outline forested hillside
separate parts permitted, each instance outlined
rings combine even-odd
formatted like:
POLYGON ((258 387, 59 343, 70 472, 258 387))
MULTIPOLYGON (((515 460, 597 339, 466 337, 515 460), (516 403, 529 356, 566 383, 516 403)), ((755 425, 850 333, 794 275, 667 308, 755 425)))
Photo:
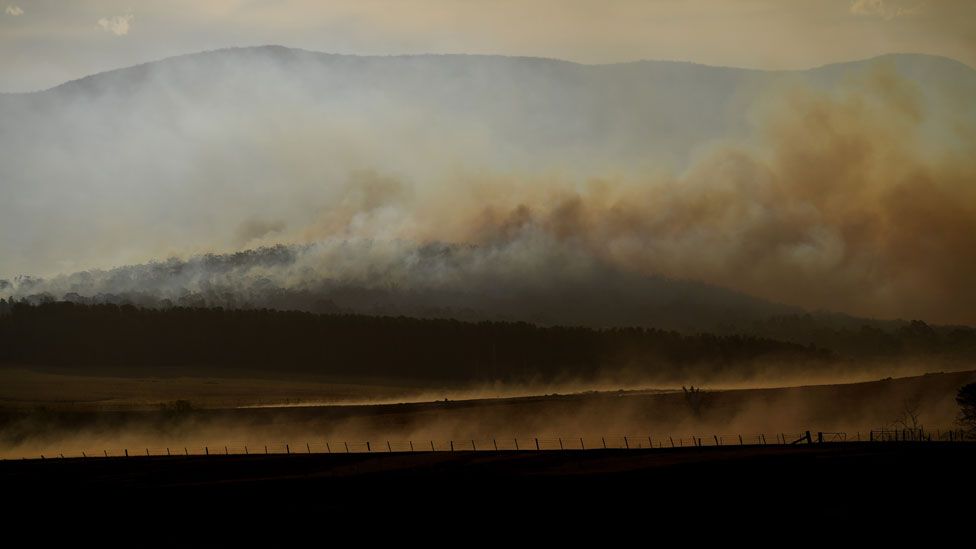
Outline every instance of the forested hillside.
POLYGON ((470 323, 451 320, 319 314, 265 310, 234 310, 178 307, 158 310, 106 304, 85 305, 63 302, 34 305, 4 302, 0 323, 0 361, 11 364, 61 366, 83 373, 105 367, 133 375, 165 373, 167 368, 195 368, 205 374, 273 374, 292 373, 331 376, 405 378, 456 382, 506 380, 532 381, 583 379, 627 373, 677 381, 713 374, 746 376, 755 368, 808 368, 827 363, 833 356, 829 351, 775 340, 743 336, 683 335, 670 331, 643 328, 595 329, 580 327, 540 327, 525 323, 497 322, 470 323))

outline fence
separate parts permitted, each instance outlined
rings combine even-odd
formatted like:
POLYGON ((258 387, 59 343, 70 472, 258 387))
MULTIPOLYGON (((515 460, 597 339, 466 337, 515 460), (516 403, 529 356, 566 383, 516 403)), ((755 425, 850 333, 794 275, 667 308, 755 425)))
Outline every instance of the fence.
POLYGON ((255 445, 241 442, 236 444, 169 447, 121 448, 40 454, 40 459, 154 456, 189 456, 279 454, 343 454, 433 452, 520 451, 547 451, 625 450, 739 446, 781 446, 805 444, 847 442, 958 442, 974 439, 962 430, 878 429, 858 433, 809 431, 766 434, 732 434, 690 435, 686 437, 639 435, 613 435, 609 436, 484 438, 442 440, 406 441, 385 440, 379 441, 332 441, 292 443, 288 442, 255 445))
POLYGON ((884 429, 874 430, 869 433, 870 441, 898 442, 901 441, 943 441, 952 442, 969 440, 973 440, 972 436, 968 436, 965 430, 941 430, 929 431, 919 428, 911 429, 884 429))

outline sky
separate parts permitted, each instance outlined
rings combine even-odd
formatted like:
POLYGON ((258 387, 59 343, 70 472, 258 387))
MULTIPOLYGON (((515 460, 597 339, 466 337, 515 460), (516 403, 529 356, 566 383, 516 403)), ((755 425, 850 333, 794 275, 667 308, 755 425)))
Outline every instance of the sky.
POLYGON ((800 69, 896 52, 926 53, 950 57, 976 67, 976 2, 969 0, 613 0, 605 1, 563 0, 295 0, 268 1, 256 0, 0 0, 0 91, 11 92, 44 89, 94 73, 176 55, 234 46, 275 44, 327 52, 372 55, 427 53, 473 53, 550 57, 586 63, 609 63, 648 59, 689 61, 703 64, 768 69, 800 69))

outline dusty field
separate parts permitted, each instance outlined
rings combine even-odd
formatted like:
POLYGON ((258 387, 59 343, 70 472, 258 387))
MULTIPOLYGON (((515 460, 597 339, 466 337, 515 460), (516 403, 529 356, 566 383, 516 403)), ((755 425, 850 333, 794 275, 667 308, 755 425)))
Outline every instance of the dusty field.
POLYGON ((139 453, 164 453, 167 448, 203 453, 205 447, 243 453, 245 447, 283 451, 286 445, 322 452, 347 442, 365 447, 366 440, 376 449, 390 444, 403 449, 412 440, 419 446, 434 442, 444 448, 453 439, 466 446, 472 440, 483 448, 494 440, 512 446, 511 439, 540 437, 552 444, 562 438, 571 446, 582 437, 589 448, 608 438, 613 446, 623 444, 622 436, 631 436, 641 444, 649 436, 660 445, 668 436, 688 444, 692 435, 712 439, 714 435, 751 440, 759 433, 772 440, 781 433, 796 433, 804 430, 846 433, 847 438, 864 437, 870 429, 902 427, 913 424, 905 409, 913 409, 918 424, 930 430, 953 428, 958 409, 953 399, 958 388, 976 378, 976 372, 959 372, 850 384, 768 389, 706 391, 693 403, 681 392, 598 392, 513 398, 454 400, 392 404, 185 409, 120 410, 20 408, 0 410, 0 458, 44 455, 121 454, 126 448, 139 453))
POLYGON ((41 371, 10 365, 0 367, 0 408, 44 408, 57 410, 100 411, 119 410, 152 410, 179 400, 190 401, 195 407, 216 408, 247 406, 384 401, 409 398, 421 394, 420 389, 376 381, 367 382, 242 378, 185 376, 166 377, 82 376, 50 371, 41 371))

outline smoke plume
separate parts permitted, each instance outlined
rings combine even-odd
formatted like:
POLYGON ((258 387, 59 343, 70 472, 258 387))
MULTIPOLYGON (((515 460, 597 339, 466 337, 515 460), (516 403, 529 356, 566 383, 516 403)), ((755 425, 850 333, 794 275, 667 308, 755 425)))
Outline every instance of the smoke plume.
POLYGON ((0 244, 7 279, 28 271, 48 278, 11 281, 7 294, 144 292, 176 294, 219 282, 232 292, 257 284, 283 289, 300 289, 324 283, 411 291, 488 292, 502 300, 524 288, 600 289, 615 277, 691 279, 790 305, 870 316, 923 318, 941 322, 976 323, 976 167, 976 117, 968 93, 976 88, 973 70, 944 60, 905 56, 797 73, 764 73, 679 65, 583 66, 544 60, 461 57, 346 58, 270 48, 208 54, 110 73, 30 96, 8 96, 0 106, 15 121, 1 130, 5 200, 0 228, 13 237, 0 244), (276 244, 293 244, 286 261, 254 264, 228 273, 203 272, 188 289, 177 260, 151 264, 160 279, 126 278, 131 271, 88 271, 64 278, 52 274, 276 244))

